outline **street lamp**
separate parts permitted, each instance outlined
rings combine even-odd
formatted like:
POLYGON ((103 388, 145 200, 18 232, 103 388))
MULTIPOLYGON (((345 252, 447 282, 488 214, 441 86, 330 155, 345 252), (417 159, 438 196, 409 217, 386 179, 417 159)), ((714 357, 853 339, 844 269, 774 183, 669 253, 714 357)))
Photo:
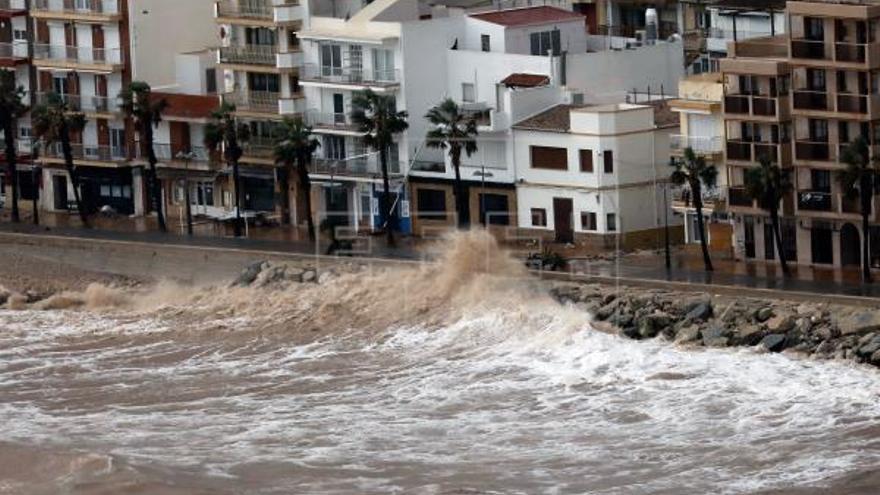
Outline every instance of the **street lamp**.
POLYGON ((190 195, 189 180, 189 165, 191 161, 193 161, 195 157, 195 153, 191 151, 187 152, 181 151, 174 155, 176 159, 184 162, 185 167, 184 184, 184 194, 187 229, 187 234, 191 237, 193 234, 193 226, 190 195))

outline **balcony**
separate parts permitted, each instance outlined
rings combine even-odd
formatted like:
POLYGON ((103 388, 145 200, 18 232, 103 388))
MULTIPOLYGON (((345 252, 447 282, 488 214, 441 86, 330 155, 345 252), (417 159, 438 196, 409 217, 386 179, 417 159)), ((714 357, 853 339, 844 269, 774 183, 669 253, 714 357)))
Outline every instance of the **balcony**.
MULTIPOLYGON (((91 113, 101 113, 114 114, 120 111, 119 107, 120 103, 118 98, 105 97, 101 96, 86 96, 82 95, 60 94, 62 100, 67 104, 69 111, 91 113)), ((36 100, 37 104, 48 104, 48 93, 36 93, 36 100)))
POLYGON ((754 115, 760 116, 773 117, 777 117, 777 101, 775 98, 765 97, 759 97, 755 96, 752 101, 753 111, 754 115))
POLYGON ((11 43, 5 42, 0 42, 0 66, 13 66, 17 64, 26 62, 29 57, 28 48, 28 44, 25 42, 15 42, 11 43))
POLYGON ((829 105, 829 99, 827 93, 824 91, 802 90, 795 90, 793 98, 793 109, 800 110, 833 111, 833 110, 829 105))
POLYGON ((122 52, 120 48, 99 48, 56 45, 34 44, 34 60, 40 65, 69 66, 86 66, 90 67, 99 66, 105 67, 107 66, 120 68, 123 63, 122 52))
POLYGON ((267 45, 246 45, 244 46, 236 46, 220 47, 219 52, 219 63, 224 64, 264 65, 274 67, 276 64, 276 47, 267 45))
MULTIPOLYGON (((15 141, 16 152, 19 157, 27 156, 32 154, 34 149, 34 144, 31 138, 18 137, 15 141)), ((6 144, 1 132, 0 134, 0 156, 4 156, 6 144)))
POLYGON ((820 161, 830 161, 830 145, 826 142, 815 142, 799 141, 795 143, 795 156, 797 160, 820 161))
POLYGON ((315 128, 316 132, 327 131, 358 132, 358 127, 356 123, 352 121, 351 113, 343 112, 341 113, 323 112, 314 109, 307 111, 305 120, 307 124, 315 128))
POLYGON ((835 61, 842 62, 864 64, 866 60, 866 44, 836 42, 835 45, 835 61))
MULTIPOLYGON (((71 149, 74 160, 83 161, 117 162, 124 161, 128 159, 126 146, 112 146, 85 144, 72 144, 71 149)), ((45 146, 42 153, 45 158, 60 160, 64 159, 62 148, 59 142, 49 146, 45 146)))
POLYGON ((294 49, 283 53, 278 53, 276 57, 276 65, 279 69, 288 70, 298 69, 303 63, 304 57, 303 52, 298 49, 294 49))
POLYGON ((280 93, 276 92, 258 91, 241 91, 237 92, 227 93, 223 95, 223 100, 235 105, 237 111, 242 112, 277 114, 279 113, 279 109, 280 93))
POLYGON ((727 159, 730 160, 747 161, 751 162, 753 157, 752 150, 752 143, 750 142, 729 140, 727 143, 727 159))
POLYGON ((718 136, 699 136, 673 135, 670 139, 670 145, 672 150, 679 153, 683 153, 685 149, 690 148, 697 154, 704 155, 709 155, 723 152, 724 148, 724 142, 722 138, 718 136))
POLYGON ((803 39, 791 39, 791 50, 792 58, 796 59, 817 60, 825 60, 829 59, 828 55, 826 54, 825 43, 822 41, 803 39))
POLYGON ((754 201, 746 192, 744 188, 732 187, 728 191, 728 204, 731 206, 754 208, 754 201))
POLYGON ((271 2, 264 0, 222 0, 215 3, 215 14, 217 18, 236 20, 249 20, 274 22, 274 8, 271 2))
MULTIPOLYGON (((310 173, 335 176, 377 177, 381 174, 381 168, 379 163, 374 157, 364 156, 340 159, 324 158, 315 158, 310 168, 310 173)), ((389 160, 389 174, 398 175, 401 173, 401 163, 396 161, 389 160)))
POLYGON ((15 16, 27 14, 27 8, 25 0, 0 0, 0 16, 15 16))
POLYGON ((274 162, 274 158, 276 142, 275 138, 256 135, 258 136, 251 136, 247 142, 241 144, 243 151, 243 156, 254 159, 271 160, 274 162))
POLYGON ((750 106, 750 97, 747 95, 730 95, 725 97, 724 102, 724 113, 748 115, 751 113, 750 106))
POLYGON ((119 19, 121 15, 120 0, 33 0, 31 11, 34 18, 55 19, 88 20, 107 21, 119 19))
POLYGON ((314 64, 304 64, 300 69, 300 83, 306 85, 310 83, 314 85, 347 86, 382 89, 398 86, 400 81, 399 70, 395 69, 381 70, 351 67, 322 66, 314 64))
POLYGON ((837 111, 843 113, 851 113, 861 115, 870 115, 875 116, 880 114, 880 97, 875 94, 868 95, 866 94, 839 94, 837 98, 837 111))
POLYGON ((832 212, 832 197, 831 193, 822 191, 799 191, 797 196, 798 198, 798 210, 821 212, 832 212))
MULTIPOLYGON (((154 143, 153 149, 157 159, 162 162, 169 163, 181 163, 185 162, 177 155, 185 148, 180 146, 173 146, 168 143, 154 143)), ((210 154, 206 147, 200 146, 185 147, 193 155, 190 161, 195 169, 199 164, 203 165, 210 162, 210 154)), ((143 156, 143 153, 140 147, 137 147, 136 158, 145 160, 147 157, 143 156)))

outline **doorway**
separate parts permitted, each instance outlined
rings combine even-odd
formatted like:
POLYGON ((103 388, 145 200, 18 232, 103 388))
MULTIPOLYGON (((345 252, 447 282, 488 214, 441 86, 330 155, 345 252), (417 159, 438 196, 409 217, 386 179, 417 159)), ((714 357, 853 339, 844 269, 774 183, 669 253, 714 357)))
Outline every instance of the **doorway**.
POLYGON ((860 235, 857 228, 852 223, 845 223, 841 229, 840 234, 840 240, 841 262, 842 266, 860 266, 861 262, 860 241, 860 235))
POLYGON ((67 177, 62 175, 53 175, 54 206, 54 210, 68 210, 68 192, 67 177))
POLYGON ((815 264, 833 264, 833 245, 832 228, 823 226, 814 226, 811 230, 811 240, 812 262, 815 264))
POLYGON ((572 243, 574 240, 574 235, 572 218, 573 208, 573 200, 569 198, 553 198, 555 240, 559 243, 572 243))
POLYGON ((756 257, 755 240, 755 222, 754 217, 748 216, 744 218, 744 246, 746 258, 753 259, 756 257))

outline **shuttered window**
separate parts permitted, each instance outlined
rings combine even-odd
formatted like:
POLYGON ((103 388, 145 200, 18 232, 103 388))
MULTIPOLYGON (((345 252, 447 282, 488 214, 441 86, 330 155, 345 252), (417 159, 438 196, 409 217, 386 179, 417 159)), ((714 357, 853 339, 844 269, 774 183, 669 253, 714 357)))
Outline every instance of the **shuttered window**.
POLYGON ((531 160, 531 167, 539 169, 564 170, 568 170, 568 162, 567 151, 565 148, 561 148, 538 146, 533 146, 530 148, 531 160))
POLYGON ((592 150, 587 149, 583 149, 579 151, 580 159, 580 168, 581 172, 590 173, 594 172, 593 163, 593 154, 592 150))

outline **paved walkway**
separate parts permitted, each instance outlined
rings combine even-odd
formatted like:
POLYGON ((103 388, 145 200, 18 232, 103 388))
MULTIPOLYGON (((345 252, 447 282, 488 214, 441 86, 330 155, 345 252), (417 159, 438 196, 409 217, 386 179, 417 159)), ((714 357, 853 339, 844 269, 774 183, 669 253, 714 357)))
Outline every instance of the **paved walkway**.
MULTIPOLYGON (((831 295, 868 298, 880 298, 880 284, 869 285, 841 280, 840 275, 799 266, 792 278, 787 279, 772 273, 774 269, 759 263, 750 265, 736 262, 716 261, 716 272, 709 274, 704 272, 698 259, 686 253, 678 253, 674 262, 674 269, 666 271, 663 255, 630 255, 615 261, 573 262, 572 275, 583 275, 608 279, 624 279, 681 284, 708 285, 729 289, 735 287, 795 292, 820 296, 824 294, 831 295)), ((213 236, 198 236, 190 237, 174 234, 164 234, 154 231, 119 231, 100 229, 84 229, 73 227, 39 227, 27 224, 0 223, 0 232, 39 235, 65 236, 75 238, 160 244, 301 254, 325 254, 328 246, 326 241, 319 245, 303 240, 248 239, 213 236)), ((407 239, 402 239, 398 248, 385 247, 383 236, 369 237, 369 245, 353 255, 377 258, 411 260, 424 259, 427 255, 407 239)), ((711 287, 703 287, 711 292, 711 287)))

